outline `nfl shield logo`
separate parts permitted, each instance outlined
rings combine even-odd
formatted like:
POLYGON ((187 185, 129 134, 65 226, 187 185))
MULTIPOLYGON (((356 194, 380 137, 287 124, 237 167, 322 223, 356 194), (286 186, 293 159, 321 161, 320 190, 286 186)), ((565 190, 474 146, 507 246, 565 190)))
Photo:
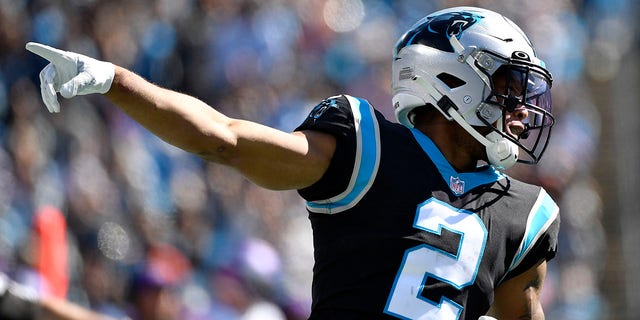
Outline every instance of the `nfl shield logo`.
POLYGON ((450 179, 450 188, 455 194, 460 195, 464 193, 465 186, 465 182, 459 178, 451 176, 450 179))

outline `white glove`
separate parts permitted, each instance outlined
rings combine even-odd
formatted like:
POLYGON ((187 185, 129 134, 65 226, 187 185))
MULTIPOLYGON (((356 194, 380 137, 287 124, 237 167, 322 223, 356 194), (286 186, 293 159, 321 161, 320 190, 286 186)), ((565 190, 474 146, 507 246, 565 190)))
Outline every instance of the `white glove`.
POLYGON ((71 98, 77 95, 84 95, 96 93, 104 94, 109 91, 113 81, 115 70, 114 65, 108 62, 100 61, 77 53, 60 50, 49 46, 32 42, 26 43, 26 49, 44 58, 50 62, 40 73, 40 80, 41 94, 43 101, 51 113, 60 112, 60 105, 57 99, 57 91, 65 98, 71 98))
POLYGON ((482 316, 477 320, 497 320, 496 318, 489 316, 482 316))

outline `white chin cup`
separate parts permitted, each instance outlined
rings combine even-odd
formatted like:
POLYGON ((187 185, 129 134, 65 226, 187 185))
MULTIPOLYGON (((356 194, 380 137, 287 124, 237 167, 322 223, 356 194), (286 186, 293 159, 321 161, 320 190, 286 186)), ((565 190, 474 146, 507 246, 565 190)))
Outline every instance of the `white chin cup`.
POLYGON ((492 132, 485 137, 493 143, 486 145, 486 151, 489 163, 501 169, 506 169, 512 166, 517 162, 519 151, 518 146, 514 143, 503 137, 496 132, 492 132))

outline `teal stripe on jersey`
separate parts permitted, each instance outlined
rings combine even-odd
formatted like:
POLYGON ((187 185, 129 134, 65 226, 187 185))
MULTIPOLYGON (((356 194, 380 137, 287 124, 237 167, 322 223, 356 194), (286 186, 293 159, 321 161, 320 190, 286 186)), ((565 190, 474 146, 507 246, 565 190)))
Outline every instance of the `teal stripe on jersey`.
POLYGON ((413 128, 412 132, 415 138, 425 152, 435 164, 442 177, 454 193, 459 196, 479 186, 497 181, 506 178, 504 174, 496 169, 492 166, 486 166, 481 170, 474 172, 467 172, 459 173, 455 170, 430 138, 417 129, 413 128))
POLYGON ((541 189, 539 196, 530 213, 528 219, 524 237, 509 269, 509 272, 516 268, 524 258, 526 255, 557 217, 559 210, 557 205, 544 189, 541 189))
POLYGON ((379 166, 380 158, 380 141, 378 124, 373 107, 366 100, 345 95, 348 100, 351 107, 354 119, 355 125, 357 143, 356 160, 355 158, 354 168, 350 182, 346 190, 340 194, 329 199, 310 202, 307 202, 307 207, 311 212, 324 213, 337 213, 348 209, 356 205, 369 189, 373 183, 379 166))

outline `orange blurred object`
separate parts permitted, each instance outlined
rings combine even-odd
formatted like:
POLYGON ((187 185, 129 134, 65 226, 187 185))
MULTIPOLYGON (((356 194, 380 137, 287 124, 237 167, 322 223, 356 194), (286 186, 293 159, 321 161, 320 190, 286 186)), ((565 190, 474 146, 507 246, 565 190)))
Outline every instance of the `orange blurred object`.
POLYGON ((34 230, 39 237, 39 250, 36 264, 38 272, 45 280, 47 284, 48 294, 60 298, 66 298, 69 282, 67 261, 68 257, 68 250, 66 238, 66 223, 65 218, 60 210, 51 206, 46 206, 39 209, 36 213, 34 219, 34 230))

